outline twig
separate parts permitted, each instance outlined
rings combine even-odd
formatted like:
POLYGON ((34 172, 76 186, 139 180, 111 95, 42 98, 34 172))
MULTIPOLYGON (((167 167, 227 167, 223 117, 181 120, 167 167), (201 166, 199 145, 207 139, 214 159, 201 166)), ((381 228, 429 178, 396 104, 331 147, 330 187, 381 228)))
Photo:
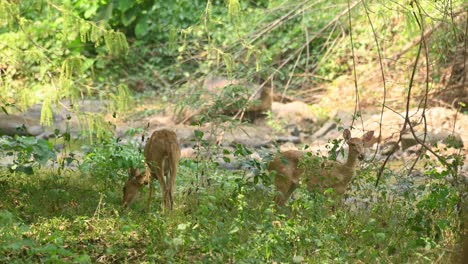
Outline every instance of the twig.
MULTIPOLYGON (((400 57, 406 53, 412 48, 417 45, 424 39, 426 39, 431 36, 433 32, 440 28, 444 23, 444 21, 441 21, 433 27, 427 30, 421 35, 417 37, 414 39, 409 43, 398 53, 394 55, 391 59, 393 61, 397 61, 400 57)), ((453 14, 452 19, 465 12, 466 11, 461 10, 454 13, 453 14)))
POLYGON ((264 30, 259 33, 249 41, 249 44, 251 44, 255 42, 258 39, 262 38, 265 34, 269 32, 278 26, 282 24, 280 23, 286 21, 291 17, 294 17, 293 14, 304 5, 307 1, 303 1, 303 2, 299 4, 294 8, 280 18, 276 20, 265 28, 264 30))
MULTIPOLYGON (((424 44, 424 49, 426 64, 426 72, 425 87, 425 91, 423 109, 422 116, 421 114, 424 124, 424 134, 422 143, 425 144, 427 135, 427 122, 425 113, 427 104, 427 101, 429 89, 429 75, 430 71, 429 64, 430 63, 429 58, 429 53, 427 45, 426 40, 424 37, 424 20, 421 13, 421 9, 419 3, 417 3, 419 14, 421 21, 420 25, 422 36, 421 35, 422 41, 423 46, 424 44)), ((418 155, 409 169, 407 173, 408 177, 409 176, 416 165, 420 158, 423 154, 422 150, 418 155)))
MULTIPOLYGON (((306 48, 306 59, 305 72, 308 72, 309 68, 310 51, 309 45, 307 45, 306 48)), ((307 27, 304 27, 305 34, 306 40, 306 42, 309 42, 309 32, 307 27)), ((304 17, 304 12, 303 15, 304 17)))
MULTIPOLYGON (((252 94, 249 98, 247 102, 248 103, 252 101, 256 95, 264 86, 267 82, 271 80, 276 73, 281 69, 291 60, 297 55, 308 45, 319 36, 326 30, 340 19, 340 18, 348 13, 362 1, 363 0, 357 0, 357 1, 350 5, 347 9, 343 10, 340 14, 337 15, 323 27, 310 38, 302 47, 298 49, 279 65, 277 69, 271 74, 268 77, 252 94)), ((237 113, 234 118, 237 118, 237 116, 242 115, 245 110, 245 108, 241 110, 239 110, 243 113, 239 112, 237 113)))
POLYGON ((96 218, 96 216, 98 216, 100 212, 102 204, 104 194, 103 196, 102 192, 100 195, 100 199, 95 211, 92 218, 96 218))
MULTIPOLYGON (((350 42, 352 54, 353 71, 353 75, 355 90, 355 106, 353 116, 350 127, 352 128, 353 127, 356 115, 359 111, 360 114, 361 112, 359 97, 359 91, 357 81, 356 65, 354 48, 353 35, 352 33, 353 29, 351 21, 351 15, 349 11, 348 14, 348 21, 350 29, 349 32, 350 42)), ((361 120, 362 126, 363 127, 364 127, 363 122, 362 115, 359 115, 361 120)), ((350 9, 350 0, 348 0, 347 3, 348 5, 348 9, 350 9)))
MULTIPOLYGON (((406 101, 406 108, 403 126, 400 133, 398 140, 396 144, 399 145, 401 141, 403 133, 406 129, 406 125, 410 123, 409 116, 409 112, 411 97, 411 93, 413 85, 415 75, 421 51, 422 46, 421 43, 418 47, 418 49, 413 67, 411 76, 410 78, 406 101)), ((393 153, 390 153, 382 165, 378 172, 375 187, 377 187, 386 164, 389 158, 392 154, 393 153)), ((415 16, 415 17, 417 21, 417 17, 415 16)), ((415 139, 418 140, 420 139, 415 139)))
MULTIPOLYGON (((294 64, 293 69, 292 69, 287 82, 283 90, 282 95, 283 96, 287 95, 286 94, 286 92, 289 87, 289 85, 292 79, 296 68, 298 64, 301 57, 301 56, 297 56, 297 58, 294 64)), ((301 52, 299 52, 299 55, 302 53, 303 49, 302 47, 301 52)))
MULTIPOLYGON (((369 14, 367 5, 366 5, 365 1, 363 1, 363 5, 373 33, 375 44, 376 42, 377 51, 379 59, 379 62, 383 84, 383 98, 381 111, 380 115, 379 126, 379 137, 381 137, 382 131, 383 114, 384 112, 386 101, 386 94, 387 90, 386 85, 386 81, 384 69, 383 61, 377 34, 375 30, 374 26, 369 14)), ((379 148, 380 140, 377 142, 377 146, 373 156, 372 161, 375 157, 379 148)))

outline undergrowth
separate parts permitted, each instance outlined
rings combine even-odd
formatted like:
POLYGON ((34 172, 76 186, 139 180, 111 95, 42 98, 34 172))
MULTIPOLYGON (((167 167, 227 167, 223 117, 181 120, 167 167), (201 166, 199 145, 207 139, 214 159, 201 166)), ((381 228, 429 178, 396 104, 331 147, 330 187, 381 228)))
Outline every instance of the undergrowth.
POLYGON ((182 161, 177 181, 175 211, 168 213, 161 213, 161 194, 157 194, 148 213, 145 208, 147 192, 143 192, 139 200, 126 212, 120 206, 122 179, 111 186, 79 171, 68 171, 59 176, 55 171, 43 168, 29 176, 19 173, 11 174, 1 171, 0 191, 3 195, 0 201, 0 262, 65 262, 84 263, 93 262, 114 263, 118 262, 195 263, 342 263, 349 262, 372 263, 418 263, 449 262, 460 237, 459 229, 461 221, 457 213, 456 199, 459 194, 455 188, 434 183, 420 186, 405 192, 391 192, 389 188, 380 187, 377 197, 371 198, 377 191, 369 192, 371 169, 364 169, 353 185, 352 196, 357 199, 368 201, 367 206, 352 206, 348 203, 339 203, 319 193, 309 193, 300 187, 293 200, 284 208, 277 208, 272 201, 275 193, 271 186, 253 182, 243 174, 211 167, 209 184, 202 184, 195 179, 191 161, 182 161))

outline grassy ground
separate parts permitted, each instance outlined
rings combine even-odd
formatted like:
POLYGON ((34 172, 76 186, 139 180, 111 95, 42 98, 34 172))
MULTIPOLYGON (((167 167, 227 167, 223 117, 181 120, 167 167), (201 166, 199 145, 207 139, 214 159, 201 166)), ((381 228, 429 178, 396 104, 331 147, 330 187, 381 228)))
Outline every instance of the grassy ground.
MULTIPOLYGON (((376 263, 453 263, 459 237, 460 220, 451 206, 450 197, 457 194, 454 190, 437 185, 433 185, 409 195, 394 196, 391 202, 383 195, 366 209, 352 209, 349 205, 337 204, 321 194, 308 194, 305 190, 299 189, 294 200, 284 208, 276 208, 272 202, 274 191, 268 186, 264 186, 247 181, 242 175, 217 169, 210 172, 210 184, 203 187, 197 183, 191 163, 183 162, 178 176, 175 211, 163 214, 160 209, 161 197, 159 192, 149 212, 145 212, 146 191, 129 211, 122 211, 120 205, 122 182, 110 184, 79 172, 69 172, 59 175, 47 170, 39 170, 33 176, 12 175, 2 171, 0 184, 0 262, 18 263, 29 262, 94 262, 113 263, 117 262, 196 263, 376 263), (438 187, 445 196, 445 202, 431 205, 432 193, 437 193, 438 187)), ((353 196, 365 198, 368 186, 365 179, 368 172, 364 171, 354 185, 353 196)))

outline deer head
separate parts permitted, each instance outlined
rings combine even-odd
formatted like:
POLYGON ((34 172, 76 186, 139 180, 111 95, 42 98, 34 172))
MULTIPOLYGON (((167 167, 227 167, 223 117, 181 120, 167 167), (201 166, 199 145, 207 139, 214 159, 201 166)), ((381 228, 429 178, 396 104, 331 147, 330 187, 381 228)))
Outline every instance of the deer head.
POLYGON ((140 170, 139 168, 135 169, 136 168, 130 167, 128 173, 129 173, 129 177, 125 184, 123 188, 123 206, 124 208, 128 206, 137 198, 139 194, 139 190, 140 190, 142 186, 148 183, 148 178, 146 174, 141 174, 140 170))
POLYGON ((369 146, 371 141, 373 140, 374 131, 369 131, 365 133, 362 137, 358 138, 351 138, 351 133, 348 128, 343 131, 343 137, 348 145, 349 147, 349 152, 348 161, 353 161, 353 163, 356 159, 363 160, 365 156, 365 148, 369 146))

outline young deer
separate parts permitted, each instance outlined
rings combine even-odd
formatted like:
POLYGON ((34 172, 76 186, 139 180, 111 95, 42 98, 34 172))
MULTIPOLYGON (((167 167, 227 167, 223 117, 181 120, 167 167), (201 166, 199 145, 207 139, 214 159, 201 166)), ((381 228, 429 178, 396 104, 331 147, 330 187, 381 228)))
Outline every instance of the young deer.
POLYGON ((340 195, 344 193, 354 174, 357 163, 357 159, 362 160, 364 157, 364 148, 372 145, 374 139, 373 136, 374 132, 370 131, 366 133, 360 138, 351 138, 351 132, 346 128, 343 133, 343 137, 349 146, 347 161, 343 164, 335 161, 327 160, 323 160, 319 157, 311 155, 302 151, 292 150, 281 153, 268 164, 268 170, 271 172, 276 171, 275 183, 276 187, 280 193, 275 198, 276 204, 282 205, 287 201, 293 192, 299 185, 301 178, 305 181, 309 190, 316 189, 333 188, 336 193, 340 195))
POLYGON ((126 207, 136 199, 142 186, 149 182, 149 190, 148 207, 149 207, 152 194, 152 187, 151 180, 154 178, 158 179, 163 193, 163 202, 164 208, 171 210, 173 209, 173 198, 177 168, 181 153, 176 134, 172 131, 163 129, 154 132, 151 137, 147 142, 145 146, 144 153, 146 166, 146 170, 144 174, 140 173, 139 169, 135 169, 131 168, 129 171, 129 179, 127 180, 123 189, 123 206, 126 207))

